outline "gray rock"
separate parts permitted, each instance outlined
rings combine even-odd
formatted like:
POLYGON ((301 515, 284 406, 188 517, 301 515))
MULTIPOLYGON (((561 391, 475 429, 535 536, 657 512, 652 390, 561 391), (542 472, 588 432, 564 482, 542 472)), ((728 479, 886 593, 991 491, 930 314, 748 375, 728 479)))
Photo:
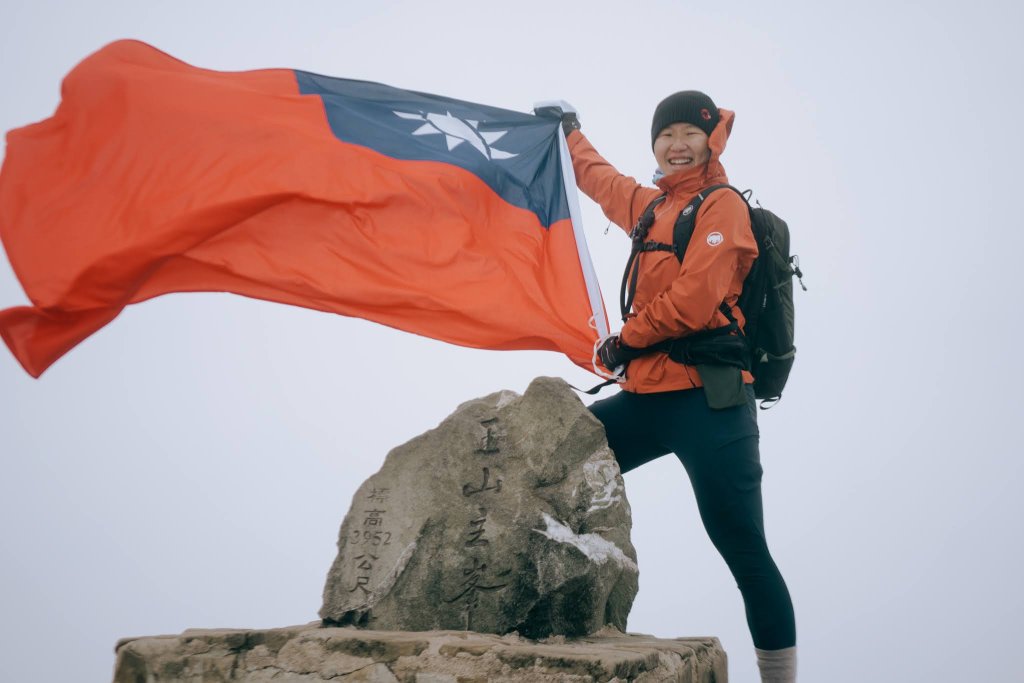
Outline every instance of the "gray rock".
POLYGON ((324 629, 315 624, 279 629, 252 631, 218 630, 190 630, 181 635, 123 640, 118 644, 114 683, 157 681, 161 683, 213 683, 217 682, 272 683, 481 683, 651 683, 727 683, 727 658, 716 638, 661 639, 637 634, 625 635, 610 628, 580 639, 555 637, 539 643, 516 636, 445 631, 407 632, 382 632, 349 627, 324 629))
POLYGON ((339 552, 329 572, 320 614, 326 625, 353 625, 381 630, 412 631, 448 629, 500 634, 515 631, 532 639, 557 634, 577 636, 595 632, 609 623, 622 631, 637 588, 636 553, 630 541, 631 516, 618 467, 608 447, 602 427, 563 380, 538 377, 522 396, 507 390, 464 403, 438 427, 389 452, 381 469, 359 488, 339 533, 339 552))

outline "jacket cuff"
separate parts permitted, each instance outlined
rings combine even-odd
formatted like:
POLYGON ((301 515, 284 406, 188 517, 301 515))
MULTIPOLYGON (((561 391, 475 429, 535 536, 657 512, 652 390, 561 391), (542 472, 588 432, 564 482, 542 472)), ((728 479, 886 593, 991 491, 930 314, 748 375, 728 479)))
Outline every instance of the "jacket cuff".
POLYGON ((639 348, 643 348, 648 345, 643 343, 641 339, 636 338, 630 324, 631 320, 626 322, 620 332, 619 337, 622 342, 628 346, 639 349, 639 348))

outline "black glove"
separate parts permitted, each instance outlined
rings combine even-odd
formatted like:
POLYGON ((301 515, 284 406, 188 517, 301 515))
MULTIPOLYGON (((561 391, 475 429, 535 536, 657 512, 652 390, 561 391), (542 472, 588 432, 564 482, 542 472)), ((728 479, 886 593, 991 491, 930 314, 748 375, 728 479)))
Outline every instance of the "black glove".
POLYGON ((581 130, 581 125, 575 112, 565 112, 561 118, 561 123, 563 132, 566 137, 574 130, 581 130))
POLYGON ((610 337, 599 347, 597 352, 598 358, 607 369, 613 370, 617 367, 625 364, 644 354, 641 350, 629 346, 622 342, 618 334, 610 337))
MULTIPOLYGON (((572 110, 566 111, 563 107, 556 104, 545 104, 534 109, 535 115, 560 119, 563 132, 567 137, 574 130, 580 130, 581 126, 576 112, 572 110)), ((565 104, 567 107, 572 105, 565 104)))

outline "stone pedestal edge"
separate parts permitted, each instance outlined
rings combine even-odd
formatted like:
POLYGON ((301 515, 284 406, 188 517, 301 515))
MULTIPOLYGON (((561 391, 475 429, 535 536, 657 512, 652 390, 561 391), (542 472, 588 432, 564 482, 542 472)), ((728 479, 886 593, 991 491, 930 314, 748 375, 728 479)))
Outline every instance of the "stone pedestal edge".
POLYGON ((213 629, 190 629, 181 634, 121 639, 117 644, 114 683, 237 681, 260 683, 272 681, 314 683, 330 681, 397 683, 547 683, 632 682, 727 683, 727 657, 716 637, 663 639, 641 634, 624 634, 610 627, 585 638, 566 639, 560 636, 532 642, 513 633, 505 636, 457 631, 393 632, 364 630, 351 627, 322 627, 318 621, 307 625, 265 630, 213 629))

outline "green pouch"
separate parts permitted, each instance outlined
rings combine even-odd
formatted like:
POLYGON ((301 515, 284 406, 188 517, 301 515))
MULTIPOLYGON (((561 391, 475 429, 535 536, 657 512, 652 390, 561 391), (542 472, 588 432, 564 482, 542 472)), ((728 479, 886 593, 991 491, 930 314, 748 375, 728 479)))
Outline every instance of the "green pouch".
POLYGON ((718 364, 697 364, 696 367, 704 386, 707 401, 710 408, 718 410, 746 404, 747 400, 740 368, 734 366, 718 364))

